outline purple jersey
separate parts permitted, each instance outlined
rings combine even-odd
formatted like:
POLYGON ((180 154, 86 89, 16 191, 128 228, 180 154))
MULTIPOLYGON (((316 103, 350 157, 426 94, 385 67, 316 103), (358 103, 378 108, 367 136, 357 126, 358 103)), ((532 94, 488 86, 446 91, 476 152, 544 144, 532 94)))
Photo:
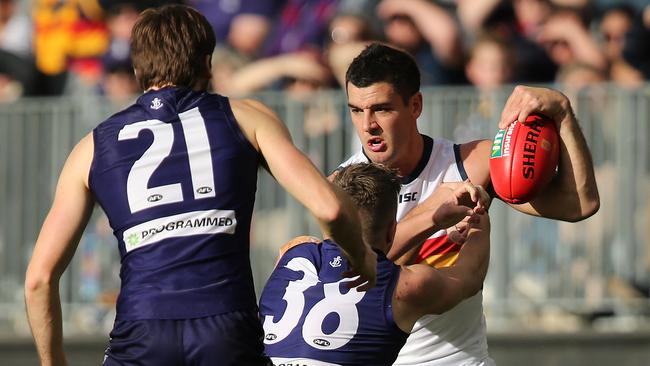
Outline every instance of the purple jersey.
POLYGON ((228 99, 219 95, 169 87, 143 94, 135 104, 109 118, 94 129, 94 156, 89 177, 90 188, 107 215, 117 240, 121 258, 121 290, 117 304, 117 320, 157 319, 184 319, 208 316, 233 311, 254 309, 256 304, 249 258, 249 235, 260 155, 244 136, 233 116, 228 99))
POLYGON ((286 252, 271 275, 260 298, 260 311, 263 322, 265 337, 265 351, 273 360, 275 364, 320 365, 391 365, 405 342, 408 334, 399 329, 393 320, 392 297, 399 275, 400 268, 386 258, 382 253, 378 253, 377 276, 377 285, 367 292, 358 292, 354 289, 349 290, 344 284, 351 279, 343 279, 341 274, 349 268, 347 262, 336 245, 326 239, 322 244, 308 243, 299 245, 286 252))

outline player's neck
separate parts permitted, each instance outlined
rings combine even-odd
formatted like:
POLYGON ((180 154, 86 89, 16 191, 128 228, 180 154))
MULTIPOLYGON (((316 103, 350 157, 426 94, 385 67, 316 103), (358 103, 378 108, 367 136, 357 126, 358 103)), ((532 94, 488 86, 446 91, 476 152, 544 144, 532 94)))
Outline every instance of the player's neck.
POLYGON ((414 172, 422 158, 422 156, 424 149, 424 143, 422 135, 416 131, 416 134, 410 139, 409 143, 405 144, 405 148, 400 155, 400 160, 395 168, 399 169, 399 174, 404 177, 411 175, 414 172))
MULTIPOLYGON (((179 86, 175 84, 170 82, 166 82, 158 85, 153 85, 149 87, 149 88, 145 90, 145 93, 151 91, 156 91, 164 88, 171 87, 177 87, 179 86)), ((200 92, 202 91, 206 91, 207 90, 208 82, 207 80, 199 80, 192 86, 191 87, 192 90, 200 92)))
POLYGON ((153 85, 149 87, 149 88, 145 90, 145 93, 151 91, 156 91, 160 90, 164 88, 171 87, 176 87, 176 85, 172 83, 162 83, 164 84, 157 85, 153 85))

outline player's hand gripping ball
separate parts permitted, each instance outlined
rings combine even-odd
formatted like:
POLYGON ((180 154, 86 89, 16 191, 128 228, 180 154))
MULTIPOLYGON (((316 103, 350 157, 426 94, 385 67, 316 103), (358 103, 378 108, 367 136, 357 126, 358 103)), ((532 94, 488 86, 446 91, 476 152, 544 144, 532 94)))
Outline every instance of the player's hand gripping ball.
POLYGON ((556 174, 559 156, 559 137, 554 121, 542 115, 534 114, 528 117, 525 124, 515 122, 510 124, 505 130, 499 130, 494 139, 489 162, 491 180, 495 191, 500 198, 506 202, 516 204, 528 202, 548 184, 556 174))

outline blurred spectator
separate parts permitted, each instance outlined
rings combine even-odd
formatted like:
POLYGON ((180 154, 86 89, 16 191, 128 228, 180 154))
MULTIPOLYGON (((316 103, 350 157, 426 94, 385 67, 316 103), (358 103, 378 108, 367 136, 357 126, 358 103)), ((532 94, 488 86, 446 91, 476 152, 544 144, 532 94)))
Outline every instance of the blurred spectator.
POLYGON ((217 45, 212 56, 212 65, 211 86, 213 91, 220 94, 228 94, 233 92, 234 87, 232 87, 233 82, 232 79, 236 72, 250 62, 250 60, 234 50, 232 48, 221 45, 217 45))
POLYGON ((624 4, 620 4, 608 8, 604 10, 599 26, 600 35, 602 39, 602 48, 610 66, 610 78, 614 81, 621 85, 635 86, 640 84, 643 80, 643 75, 624 60, 622 55, 625 42, 626 35, 631 29, 635 15, 635 9, 630 5, 624 4))
POLYGON ((108 46, 109 38, 108 30, 103 20, 103 12, 96 0, 78 1, 50 0, 34 0, 33 5, 33 18, 35 30, 34 39, 34 51, 37 68, 45 75, 51 77, 48 82, 40 85, 46 87, 45 94, 62 92, 66 81, 65 74, 68 69, 81 80, 84 86, 95 86, 101 76, 101 63, 99 57, 104 53, 108 46))
MULTIPOLYGON (((607 81, 607 76, 601 69, 597 68, 590 64, 576 62, 564 65, 558 72, 557 81, 561 86, 562 84, 564 90, 569 89, 577 91, 591 85, 595 85, 607 81)), ((571 100, 572 104, 577 104, 577 100, 571 100)))
POLYGON ((331 44, 339 45, 357 41, 365 41, 374 40, 378 37, 371 26, 369 19, 360 14, 354 13, 337 13, 329 23, 328 32, 330 39, 327 41, 331 44))
POLYGON ((131 31, 138 17, 139 11, 133 3, 122 3, 110 7, 107 11, 106 18, 106 22, 109 32, 110 40, 108 49, 104 56, 120 62, 130 62, 130 41, 131 31))
POLYGON ((36 71, 31 58, 31 25, 29 19, 26 15, 20 13, 18 9, 18 3, 13 0, 0 0, 0 103, 12 102, 24 95, 29 95, 34 93, 36 71))
POLYGON ((376 14, 376 9, 381 0, 339 0, 337 7, 337 16, 342 15, 350 15, 363 18, 365 23, 369 25, 369 30, 374 37, 377 37, 382 32, 382 22, 376 14))
POLYGON ((467 33, 466 36, 471 39, 476 34, 480 33, 484 28, 487 18, 498 10, 504 8, 501 4, 502 0, 484 0, 480 1, 470 0, 456 0, 457 6, 457 15, 463 30, 467 33))
POLYGON ((450 12, 435 3, 425 0, 383 0, 377 7, 378 16, 385 21, 384 32, 387 42, 408 52, 414 57, 419 66, 422 73, 421 80, 423 86, 458 83, 464 81, 462 70, 462 50, 458 26, 450 12))
POLYGON ((497 35, 510 45, 516 58, 511 82, 523 83, 538 82, 550 82, 554 80, 557 68, 546 52, 534 39, 552 9, 549 2, 545 0, 515 0, 511 2, 505 2, 497 0, 486 0, 478 3, 471 0, 458 0, 458 13, 460 22, 468 33, 464 36, 469 45, 474 41, 476 34, 485 33, 497 35))
POLYGON ((513 0, 513 6, 518 29, 526 37, 533 39, 538 35, 541 30, 542 26, 551 15, 552 11, 551 3, 547 0, 513 0))
POLYGON ((465 69, 466 75, 468 80, 481 91, 488 91, 493 90, 505 84, 510 83, 512 79, 515 57, 509 44, 503 40, 495 36, 486 34, 480 37, 476 42, 470 52, 468 60, 465 69))
POLYGON ((580 16, 575 10, 567 9, 556 9, 545 21, 536 39, 547 51, 552 59, 556 64, 561 66, 576 62, 589 64, 601 70, 605 70, 607 66, 607 61, 604 55, 600 50, 580 16))
POLYGON ((132 64, 130 59, 124 60, 117 60, 109 58, 102 58, 103 63, 104 73, 102 79, 101 88, 104 95, 117 107, 121 107, 131 103, 133 98, 141 91, 136 81, 132 64))
POLYGON ((250 63, 240 68, 230 75, 227 86, 222 83, 218 83, 219 88, 218 92, 231 96, 240 96, 250 94, 265 89, 273 88, 285 90, 291 94, 298 95, 306 91, 331 86, 331 74, 328 68, 323 64, 319 53, 314 51, 299 51, 261 59, 250 63))
POLYGON ((501 104, 496 96, 502 86, 511 82, 515 61, 512 49, 509 44, 496 36, 488 34, 480 35, 471 50, 465 69, 467 79, 479 90, 478 102, 475 107, 470 108, 470 113, 466 120, 454 128, 454 141, 466 142, 478 139, 489 138, 494 131, 495 123, 499 118, 501 104))
POLYGON ((249 57, 255 56, 266 39, 278 10, 286 0, 267 0, 263 1, 253 0, 190 0, 185 1, 204 14, 214 29, 218 44, 228 44, 239 52, 249 57))
POLYGON ((636 17, 630 30, 627 34, 623 50, 623 58, 633 67, 641 72, 646 80, 650 80, 650 5, 648 5, 639 16, 636 17))
POLYGON ((256 57, 270 30, 272 24, 270 19, 262 15, 252 14, 239 14, 233 19, 227 38, 227 44, 242 54, 249 57, 256 57))
POLYGON ((26 59, 0 49, 0 103, 5 103, 12 102, 25 95, 29 95, 34 93, 35 79, 36 75, 34 66, 30 59, 26 59))
POLYGON ((275 56, 284 53, 289 53, 304 50, 322 50, 326 39, 326 30, 329 23, 336 11, 337 0, 287 0, 279 15, 264 49, 263 56, 275 56))
POLYGON ((361 1, 357 2, 345 1, 340 3, 336 14, 330 22, 328 28, 329 38, 324 52, 329 66, 340 87, 345 87, 345 74, 349 65, 352 61, 365 47, 368 42, 379 40, 379 30, 375 23, 379 23, 377 19, 372 17, 375 12, 376 1, 361 1))
POLYGON ((615 5, 604 10, 599 27, 600 32, 604 42, 603 46, 606 57, 611 61, 621 58, 626 34, 630 29, 635 15, 635 10, 632 6, 625 4, 615 5))
POLYGON ((131 31, 138 17, 139 11, 134 3, 123 2, 111 5, 107 10, 106 15, 106 22, 110 35, 110 43, 107 51, 101 58, 103 69, 103 75, 100 87, 105 96, 117 106, 122 106, 128 103, 138 92, 139 88, 136 82, 132 64, 130 57, 130 39, 131 31))
POLYGON ((14 0, 0 0, 0 49, 7 51, 21 57, 26 58, 30 57, 32 53, 31 47, 32 27, 28 16, 18 11, 18 3, 14 0))

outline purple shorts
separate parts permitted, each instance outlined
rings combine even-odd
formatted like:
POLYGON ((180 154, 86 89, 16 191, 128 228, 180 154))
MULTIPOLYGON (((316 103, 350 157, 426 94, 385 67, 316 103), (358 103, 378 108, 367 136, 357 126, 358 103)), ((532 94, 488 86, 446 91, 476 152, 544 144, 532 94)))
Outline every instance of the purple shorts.
POLYGON ((168 366, 185 365, 238 365, 264 366, 273 365, 265 354, 262 339, 263 333, 257 310, 234 312, 199 318, 188 319, 116 321, 110 335, 109 345, 105 352, 103 366, 147 365, 168 366))

